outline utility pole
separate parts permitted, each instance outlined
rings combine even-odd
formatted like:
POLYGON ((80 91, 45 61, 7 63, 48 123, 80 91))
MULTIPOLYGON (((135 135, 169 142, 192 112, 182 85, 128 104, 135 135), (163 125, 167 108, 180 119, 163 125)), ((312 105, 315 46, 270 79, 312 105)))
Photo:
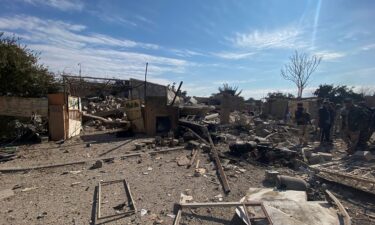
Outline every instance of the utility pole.
POLYGON ((81 78, 81 63, 78 63, 79 69, 79 75, 81 78))
POLYGON ((146 95, 147 91, 147 74, 148 66, 148 62, 146 62, 145 76, 144 87, 144 101, 146 106, 146 99, 147 93, 146 95))

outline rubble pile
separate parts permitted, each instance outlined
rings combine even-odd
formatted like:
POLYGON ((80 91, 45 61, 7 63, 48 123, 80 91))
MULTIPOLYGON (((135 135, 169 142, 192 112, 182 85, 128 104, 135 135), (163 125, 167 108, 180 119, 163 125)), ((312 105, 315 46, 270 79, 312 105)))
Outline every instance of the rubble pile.
POLYGON ((99 116, 106 115, 112 115, 111 113, 115 114, 118 110, 125 106, 125 102, 129 99, 125 98, 116 97, 109 95, 102 99, 98 97, 91 98, 87 99, 90 101, 86 102, 83 102, 83 111, 84 111, 90 114, 99 116))
POLYGON ((239 157, 251 158, 263 163, 274 163, 286 166, 292 166, 294 157, 300 157, 300 151, 295 150, 298 143, 298 139, 296 135, 297 131, 293 126, 286 124, 281 121, 271 120, 264 120, 259 117, 237 111, 235 111, 230 114, 230 124, 226 125, 219 125, 220 121, 216 122, 220 119, 214 114, 207 115, 202 122, 207 123, 207 121, 215 121, 215 123, 211 122, 209 123, 208 128, 211 132, 212 139, 217 143, 228 144, 229 148, 228 154, 239 157))
POLYGON ((89 118, 89 121, 85 125, 88 127, 93 127, 100 130, 104 130, 107 128, 112 128, 123 124, 128 120, 125 111, 125 105, 128 100, 127 98, 114 97, 110 95, 104 97, 104 99, 97 97, 89 98, 87 102, 83 102, 83 115, 89 118))

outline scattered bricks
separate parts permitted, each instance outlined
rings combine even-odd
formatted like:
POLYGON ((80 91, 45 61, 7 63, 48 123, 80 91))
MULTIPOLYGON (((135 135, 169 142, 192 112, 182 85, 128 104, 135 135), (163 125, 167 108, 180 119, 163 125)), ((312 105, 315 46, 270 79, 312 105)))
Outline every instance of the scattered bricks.
POLYGON ((375 156, 370 153, 372 152, 368 151, 357 151, 353 156, 353 158, 366 161, 370 161, 374 159, 375 159, 375 156))
POLYGON ((199 148, 200 144, 199 142, 192 140, 188 142, 187 145, 187 149, 195 149, 199 148))

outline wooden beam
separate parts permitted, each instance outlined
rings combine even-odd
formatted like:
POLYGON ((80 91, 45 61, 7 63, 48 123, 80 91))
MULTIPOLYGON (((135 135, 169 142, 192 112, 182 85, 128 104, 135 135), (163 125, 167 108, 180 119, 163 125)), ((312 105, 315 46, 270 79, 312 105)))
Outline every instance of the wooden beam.
POLYGON ((98 188, 98 205, 97 214, 97 218, 100 219, 101 217, 101 181, 99 181, 98 188))
POLYGON ((185 126, 182 126, 185 128, 190 132, 196 137, 204 143, 208 145, 211 145, 209 143, 194 131, 190 128, 185 126))
POLYGON ((105 118, 86 113, 83 113, 82 116, 85 117, 92 119, 100 120, 101 121, 107 124, 127 125, 131 122, 127 121, 123 121, 109 120, 105 118))
POLYGON ((211 147, 211 153, 216 165, 219 176, 225 193, 229 193, 230 191, 230 187, 225 173, 221 164, 220 159, 218 155, 217 151, 215 147, 210 134, 209 133, 208 129, 205 127, 205 131, 208 137, 211 147))
POLYGON ((341 214, 344 218, 343 221, 344 219, 344 225, 351 225, 351 219, 345 208, 337 198, 328 190, 325 191, 326 193, 332 200, 336 205, 338 208, 341 214))
POLYGON ((44 165, 31 167, 21 168, 2 168, 1 167, 0 172, 4 173, 11 172, 17 172, 33 170, 49 168, 53 168, 77 164, 86 164, 84 163, 100 160, 109 160, 117 158, 126 158, 130 157, 139 156, 150 154, 149 155, 162 153, 172 151, 185 149, 185 147, 183 146, 178 146, 178 147, 163 149, 162 149, 158 151, 145 152, 147 153, 142 152, 126 154, 115 156, 107 157, 103 157, 88 159, 87 160, 75 161, 63 163, 48 165, 44 165))
POLYGON ((174 97, 170 105, 171 106, 173 106, 177 96, 178 96, 178 94, 183 83, 183 81, 181 81, 176 92, 174 97))
POLYGON ((255 201, 252 201, 248 202, 215 202, 197 203, 181 203, 179 204, 183 210, 183 208, 192 208, 209 207, 231 207, 244 206, 242 205, 249 206, 260 206, 261 204, 261 202, 255 201))
POLYGON ((199 150, 195 150, 192 156, 190 161, 187 166, 187 168, 190 168, 193 164, 199 152, 199 150))
POLYGON ((179 225, 181 218, 182 210, 183 209, 179 208, 174 221, 173 225, 179 225))

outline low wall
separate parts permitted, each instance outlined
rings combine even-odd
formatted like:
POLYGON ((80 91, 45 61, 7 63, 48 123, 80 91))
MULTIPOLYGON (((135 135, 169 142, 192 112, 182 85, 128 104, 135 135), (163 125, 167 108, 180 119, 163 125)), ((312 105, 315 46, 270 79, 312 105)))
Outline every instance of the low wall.
POLYGON ((16 97, 0 96, 0 115, 9 116, 26 117, 30 117, 34 114, 40 115, 43 117, 47 117, 48 115, 48 99, 46 98, 30 98, 16 97))

